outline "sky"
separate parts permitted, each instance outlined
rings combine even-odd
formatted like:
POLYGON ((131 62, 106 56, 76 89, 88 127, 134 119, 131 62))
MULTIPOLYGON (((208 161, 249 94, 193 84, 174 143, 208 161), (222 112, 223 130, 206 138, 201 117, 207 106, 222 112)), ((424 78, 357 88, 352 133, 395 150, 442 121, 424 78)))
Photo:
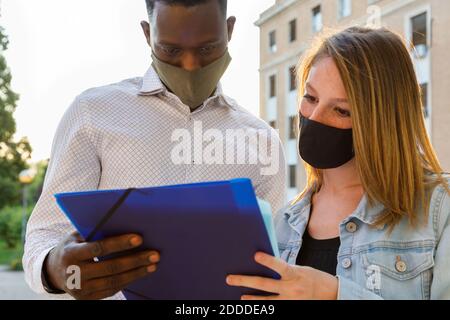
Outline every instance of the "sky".
MULTIPOLYGON (((65 111, 76 96, 87 89, 121 81, 125 79, 143 75, 151 64, 151 55, 140 26, 140 20, 148 20, 144 0, 0 0, 0 25, 4 27, 10 41, 9 49, 4 53, 13 77, 11 88, 20 95, 17 110, 14 115, 17 123, 16 139, 25 136, 29 138, 33 151, 32 162, 50 158, 51 145, 57 126, 65 111)), ((235 99, 252 113, 258 116, 259 106, 259 30, 254 24, 260 13, 274 4, 275 0, 229 0, 229 14, 238 17, 232 41, 229 47, 233 60, 222 81, 225 93, 235 99)))

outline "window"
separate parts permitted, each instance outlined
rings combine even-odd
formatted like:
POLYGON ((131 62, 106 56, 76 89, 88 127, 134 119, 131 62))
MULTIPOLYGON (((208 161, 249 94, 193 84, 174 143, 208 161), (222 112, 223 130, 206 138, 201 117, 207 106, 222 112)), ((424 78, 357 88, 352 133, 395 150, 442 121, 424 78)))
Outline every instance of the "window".
POLYGON ((276 121, 270 121, 269 124, 273 129, 276 129, 276 121))
POLYGON ((424 83, 420 85, 421 89, 421 93, 422 101, 424 116, 425 118, 429 118, 430 114, 430 112, 428 102, 428 83, 424 83))
POLYGON ((296 165, 290 165, 289 168, 289 188, 296 188, 296 165))
POLYGON ((412 35, 411 33, 412 44, 415 49, 418 58, 422 58, 426 56, 428 47, 427 45, 428 43, 427 39, 428 35, 427 24, 427 13, 423 13, 412 18, 411 19, 411 25, 412 35))
POLYGON ((276 40, 276 31, 271 31, 269 34, 269 48, 271 52, 275 52, 277 51, 276 40))
POLYGON ((291 91, 295 91, 297 87, 296 73, 296 69, 293 65, 293 67, 290 67, 289 72, 289 83, 290 81, 289 90, 291 91))
POLYGON ((291 140, 295 140, 297 138, 296 135, 296 116, 293 116, 289 117, 289 139, 291 140))
POLYGON ((350 16, 352 12, 352 1, 350 0, 339 0, 339 18, 344 18, 350 16))
POLYGON ((320 5, 312 9, 312 16, 313 32, 317 32, 321 31, 323 26, 322 22, 322 18, 321 7, 320 5))
POLYGON ((292 42, 296 41, 297 37, 297 29, 296 31, 297 26, 296 19, 295 19, 289 22, 289 41, 292 42))
POLYGON ((424 13, 414 17, 411 19, 412 27, 412 36, 413 44, 414 46, 421 45, 426 45, 427 43, 427 13, 424 13))
POLYGON ((276 97, 276 77, 275 75, 271 75, 269 79, 269 97, 271 98, 276 97))

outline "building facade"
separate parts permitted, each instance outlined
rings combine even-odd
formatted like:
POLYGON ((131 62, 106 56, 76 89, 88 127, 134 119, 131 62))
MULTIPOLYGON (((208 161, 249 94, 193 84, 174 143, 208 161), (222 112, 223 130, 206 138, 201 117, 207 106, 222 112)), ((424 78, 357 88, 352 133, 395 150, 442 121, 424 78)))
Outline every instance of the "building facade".
POLYGON ((325 27, 338 28, 354 25, 362 25, 383 26, 403 35, 411 44, 411 55, 414 60, 418 77, 424 93, 425 116, 428 130, 433 144, 445 170, 450 172, 450 60, 448 56, 450 49, 450 1, 434 0, 276 0, 275 4, 263 13, 255 24, 260 28, 260 116, 279 131, 286 153, 288 179, 287 184, 289 200, 295 197, 305 184, 305 173, 298 155, 296 118, 298 114, 298 97, 294 71, 299 59, 317 33, 325 27))

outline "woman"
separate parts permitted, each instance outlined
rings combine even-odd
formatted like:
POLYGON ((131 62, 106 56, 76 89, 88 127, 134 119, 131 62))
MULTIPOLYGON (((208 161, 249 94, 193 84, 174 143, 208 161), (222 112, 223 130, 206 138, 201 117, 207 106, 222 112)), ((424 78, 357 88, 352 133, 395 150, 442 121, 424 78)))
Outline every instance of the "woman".
POLYGON ((299 152, 305 163, 307 178, 306 188, 295 201, 276 215, 275 223, 281 256, 281 260, 260 252, 254 256, 257 262, 275 271, 281 276, 280 280, 230 274, 227 278, 228 285, 251 288, 273 293, 269 296, 243 296, 242 299, 450 299, 450 204, 449 177, 444 175, 426 132, 420 90, 408 50, 400 37, 385 29, 350 28, 342 32, 323 38, 306 54, 298 68, 301 95, 299 152))

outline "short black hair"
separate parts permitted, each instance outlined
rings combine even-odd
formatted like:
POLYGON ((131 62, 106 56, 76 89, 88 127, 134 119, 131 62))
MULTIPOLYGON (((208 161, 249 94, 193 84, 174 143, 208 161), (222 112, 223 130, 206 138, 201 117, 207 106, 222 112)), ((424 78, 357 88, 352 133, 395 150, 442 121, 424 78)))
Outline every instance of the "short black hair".
POLYGON ((156 2, 160 2, 164 3, 168 5, 182 5, 186 7, 189 7, 199 5, 205 3, 209 1, 218 1, 218 2, 225 17, 226 17, 227 13, 227 0, 146 0, 147 10, 150 17, 152 16, 154 8, 154 6, 156 2))

